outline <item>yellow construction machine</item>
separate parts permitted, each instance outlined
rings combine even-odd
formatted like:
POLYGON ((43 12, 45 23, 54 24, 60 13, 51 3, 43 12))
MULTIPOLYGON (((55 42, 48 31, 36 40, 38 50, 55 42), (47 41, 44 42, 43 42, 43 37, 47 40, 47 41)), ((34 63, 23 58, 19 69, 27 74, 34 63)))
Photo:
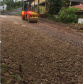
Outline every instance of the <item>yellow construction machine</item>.
POLYGON ((36 13, 32 11, 31 10, 30 4, 28 0, 23 0, 22 3, 22 19, 25 20, 27 20, 30 24, 30 22, 34 22, 37 23, 38 21, 38 13, 36 13))

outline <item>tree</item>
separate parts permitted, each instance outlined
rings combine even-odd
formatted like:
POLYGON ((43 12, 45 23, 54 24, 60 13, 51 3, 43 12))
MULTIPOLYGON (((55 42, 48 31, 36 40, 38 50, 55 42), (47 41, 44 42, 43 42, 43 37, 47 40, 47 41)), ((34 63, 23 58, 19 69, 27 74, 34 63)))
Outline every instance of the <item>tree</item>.
POLYGON ((4 5, 3 0, 2 2, 1 0, 0 5, 4 5))
POLYGON ((14 2, 13 0, 9 0, 6 2, 7 6, 7 10, 9 10, 23 6, 22 5, 22 1, 14 2))
POLYGON ((68 7, 69 5, 69 0, 62 0, 63 4, 63 6, 68 7))
POLYGON ((57 14, 60 10, 62 6, 62 0, 47 0, 49 4, 49 14, 57 14))

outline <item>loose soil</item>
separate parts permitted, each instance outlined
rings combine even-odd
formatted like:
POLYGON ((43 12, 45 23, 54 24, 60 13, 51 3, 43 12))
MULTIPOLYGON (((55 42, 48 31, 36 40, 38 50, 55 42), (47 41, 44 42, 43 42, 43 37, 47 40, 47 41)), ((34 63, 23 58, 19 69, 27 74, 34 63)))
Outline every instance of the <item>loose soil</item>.
POLYGON ((27 23, 26 21, 22 21, 20 18, 22 17, 14 16, 1 16, 1 30, 2 36, 1 34, 2 40, 1 47, 2 47, 1 51, 2 55, 2 77, 1 75, 2 80, 2 84, 82 84, 83 82, 83 44, 82 42, 83 38, 83 34, 80 33, 68 27, 68 28, 65 26, 57 24, 59 23, 54 24, 52 23, 46 22, 39 20, 39 22, 37 23, 27 23))

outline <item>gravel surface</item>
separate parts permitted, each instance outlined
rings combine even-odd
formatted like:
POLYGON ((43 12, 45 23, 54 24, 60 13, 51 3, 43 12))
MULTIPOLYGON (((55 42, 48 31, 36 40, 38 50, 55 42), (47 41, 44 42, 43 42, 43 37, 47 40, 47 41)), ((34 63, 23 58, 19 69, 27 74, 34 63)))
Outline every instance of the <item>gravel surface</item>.
POLYGON ((5 79, 6 81, 7 82, 2 84, 82 84, 83 82, 83 42, 82 44, 83 38, 83 34, 78 32, 75 30, 63 25, 56 22, 54 25, 54 23, 46 22, 41 20, 40 19, 38 23, 28 23, 27 21, 23 21, 20 16, 12 16, 2 15, 0 18, 2 23, 1 27, 2 35, 2 46, 1 44, 2 50, 1 49, 2 55, 2 79, 5 79), (5 67, 7 68, 4 68, 5 67))
POLYGON ((30 28, 39 30, 46 33, 47 34, 55 37, 60 39, 61 40, 65 40, 63 41, 69 42, 69 43, 79 47, 83 48, 83 42, 82 44, 83 38, 83 33, 76 32, 76 30, 72 29, 70 29, 72 28, 64 24, 56 22, 55 23, 46 21, 39 20, 39 22, 35 24, 36 23, 31 24, 33 23, 28 24, 27 21, 22 21, 21 17, 19 16, 12 16, 14 15, 10 16, 5 16, 7 15, 3 16, 2 15, 3 19, 5 19, 7 21, 12 21, 16 24, 20 24, 24 26, 29 26, 30 28))

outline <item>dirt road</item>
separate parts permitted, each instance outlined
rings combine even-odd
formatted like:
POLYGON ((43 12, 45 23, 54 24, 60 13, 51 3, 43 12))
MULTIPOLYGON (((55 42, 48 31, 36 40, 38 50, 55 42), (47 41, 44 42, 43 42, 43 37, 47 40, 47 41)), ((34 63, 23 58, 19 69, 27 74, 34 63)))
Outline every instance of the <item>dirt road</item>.
POLYGON ((56 22, 55 24, 53 23, 46 22, 41 20, 40 19, 38 23, 28 23, 27 21, 23 21, 20 16, 10 16, 4 15, 0 16, 0 19, 2 23, 1 27, 2 35, 2 65, 5 65, 9 67, 7 71, 6 72, 2 71, 2 78, 4 78, 7 80, 6 84, 47 84, 82 84, 83 82, 83 65, 82 67, 83 61, 83 34, 81 33, 79 33, 72 29, 68 27, 56 22), (15 78, 16 76, 14 75, 18 75, 19 77, 15 78), (17 80, 20 78, 22 80, 17 80), (13 77, 12 75, 13 73, 13 77))
POLYGON ((13 21, 14 24, 19 24, 23 26, 29 26, 30 28, 39 30, 46 33, 47 34, 52 36, 56 36, 55 37, 68 42, 76 46, 81 47, 83 48, 83 42, 82 44, 83 38, 83 33, 81 34, 80 34, 76 32, 74 32, 76 31, 66 26, 62 25, 60 25, 60 24, 56 22, 55 24, 53 23, 51 23, 39 20, 39 22, 35 24, 34 22, 33 24, 31 23, 28 24, 26 21, 22 21, 21 17, 19 16, 8 16, 4 15, 6 16, 1 16, 4 20, 9 21, 13 21))

